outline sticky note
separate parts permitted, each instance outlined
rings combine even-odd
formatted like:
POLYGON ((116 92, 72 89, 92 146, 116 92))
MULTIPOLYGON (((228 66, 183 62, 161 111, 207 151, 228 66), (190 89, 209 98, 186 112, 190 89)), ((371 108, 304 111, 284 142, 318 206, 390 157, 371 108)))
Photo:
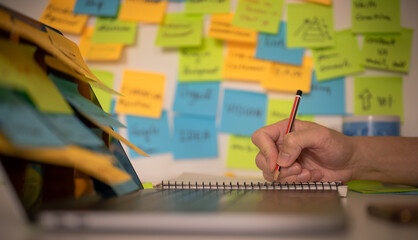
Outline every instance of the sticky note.
POLYGON ((116 18, 106 17, 97 17, 93 34, 91 38, 91 43, 118 43, 126 45, 131 45, 135 43, 137 32, 137 23, 133 22, 125 21, 120 20, 116 18))
POLYGON ((203 19, 201 15, 188 15, 181 13, 169 13, 171 14, 166 14, 163 23, 159 26, 155 42, 155 46, 168 47, 183 47, 198 46, 202 43, 203 27, 203 19))
POLYGON ((0 39, 0 85, 3 86, 26 92, 31 100, 41 112, 48 113, 54 113, 71 114, 73 111, 69 105, 62 96, 59 91, 47 76, 45 72, 41 68, 34 60, 34 54, 37 49, 33 46, 24 44, 20 44, 6 40, 0 39))
POLYGON ((123 96, 118 97, 115 108, 115 113, 128 114, 146 117, 158 118, 161 116, 165 86, 165 75, 131 70, 125 70, 123 73, 120 93, 121 92, 123 96))
POLYGON ((345 78, 343 77, 332 79, 328 81, 319 82, 317 81, 315 71, 312 76, 312 84, 310 93, 303 94, 300 104, 298 112, 302 115, 345 115, 345 78))
POLYGON ((229 168, 245 169, 254 170, 258 170, 258 169, 255 163, 255 158, 259 151, 258 147, 253 144, 251 140, 251 137, 243 136, 230 135, 229 137, 228 150, 226 162, 226 166, 229 168))
POLYGON ((178 82, 174 101, 173 110, 178 113, 203 116, 215 118, 216 117, 220 84, 219 82, 204 82, 182 83, 178 82))
MULTIPOLYGON (((127 135, 130 142, 144 150, 147 154, 152 155, 170 152, 171 148, 170 134, 168 126, 168 120, 166 111, 163 111, 161 117, 157 119, 153 118, 149 118, 141 117, 130 115, 126 115, 127 129, 127 135)), ((141 155, 131 150, 129 155, 134 158, 141 156, 141 155)))
POLYGON ((106 126, 112 126, 117 128, 120 127, 126 127, 121 123, 113 118, 108 114, 104 112, 101 108, 97 106, 89 100, 83 97, 78 91, 78 85, 69 81, 60 78, 50 73, 49 76, 54 82, 57 86, 63 95, 71 105, 79 111, 93 119, 99 123, 106 126))
POLYGON ((260 32, 272 33, 273 34, 277 33, 279 23, 281 19, 284 0, 260 0, 256 1, 250 0, 240 0, 238 3, 232 25, 235 26, 252 29, 256 30, 260 32))
POLYGON ((185 3, 185 12, 191 14, 201 14, 222 13, 228 13, 230 10, 231 5, 231 1, 229 0, 214 1, 212 0, 190 0, 186 2, 185 3))
POLYGON ((222 74, 223 52, 223 42, 216 39, 204 38, 201 46, 197 47, 181 48, 179 54, 179 64, 178 79, 180 82, 211 81, 219 81, 222 79, 221 72, 222 74))
POLYGON ((224 93, 220 129, 222 132, 245 136, 250 136, 258 129, 264 126, 266 117, 266 111, 267 97, 265 94, 238 90, 226 89, 224 93))
MULTIPOLYGON (((291 112, 294 102, 294 100, 284 99, 269 99, 268 102, 266 124, 267 125, 273 124, 282 120, 287 119, 290 117, 291 112)), ((296 117, 296 119, 307 121, 314 121, 314 116, 310 115, 299 115, 300 111, 297 112, 299 112, 296 117)), ((306 103, 305 99, 302 99, 299 105, 299 109, 303 103, 304 104, 306 103)), ((303 94, 304 98, 305 94, 303 94)))
POLYGON ((118 18, 125 21, 143 22, 148 23, 161 23, 164 17, 167 5, 167 1, 160 1, 138 0, 125 0, 121 5, 121 7, 118 18))
POLYGON ((287 17, 288 15, 287 26, 287 47, 325 47, 334 45, 334 31, 333 8, 332 6, 327 6, 309 3, 305 3, 301 4, 288 4, 287 17))
POLYGON ((246 44, 233 42, 229 42, 227 46, 227 53, 224 60, 223 71, 222 73, 223 79, 254 82, 259 82, 267 76, 271 67, 271 63, 267 61, 254 58, 255 54, 256 46, 253 44, 250 45, 246 44))
POLYGON ((414 30, 410 29, 403 28, 400 34, 372 34, 364 36, 363 48, 364 66, 372 68, 401 72, 409 72, 411 52, 413 31, 414 30))
POLYGON ((115 61, 120 59, 122 52, 123 48, 123 44, 117 43, 94 43, 90 41, 94 31, 94 27, 86 27, 80 39, 79 45, 80 51, 83 57, 88 61, 115 61))
POLYGON ((74 144, 89 147, 97 147, 104 146, 104 142, 81 122, 78 118, 73 115, 53 114, 43 114, 45 121, 51 125, 51 129, 53 128, 55 133, 68 144, 74 144))
POLYGON ((397 76, 363 76, 354 78, 354 115, 396 115, 400 116, 403 122, 403 95, 402 78, 397 76))
POLYGON ((47 123, 43 120, 39 113, 28 103, 21 97, 19 97, 11 92, 11 91, 0 88, 0 131, 14 146, 25 148, 30 148, 54 146, 55 147, 64 146, 65 144, 49 127, 47 123))
POLYGON ((279 30, 277 34, 273 34, 259 33, 258 37, 258 41, 256 53, 255 57, 259 59, 267 60, 281 63, 297 65, 301 66, 304 53, 304 48, 287 48, 286 40, 287 26, 286 22, 281 22, 279 30))
POLYGON ((362 60, 363 58, 355 37, 350 30, 343 30, 335 33, 335 46, 328 48, 313 49, 312 54, 314 59, 316 72, 318 81, 321 81, 334 78, 356 73, 364 71, 364 67, 362 65, 362 60))
MULTIPOLYGON (((109 93, 99 88, 92 86, 93 91, 101 106, 104 112, 111 113, 111 107, 112 95, 109 93)), ((95 75, 99 78, 101 82, 110 88, 114 88, 113 87, 114 76, 112 72, 100 70, 92 70, 95 75)))
POLYGON ((97 16, 116 16, 118 11, 119 5, 119 0, 77 0, 73 12, 76 14, 87 14, 97 16))
POLYGON ((218 156, 217 139, 217 133, 214 119, 178 115, 174 117, 174 127, 173 152, 175 160, 198 158, 214 158, 218 156))
POLYGON ((400 32, 401 28, 400 13, 400 0, 393 0, 389 1, 383 0, 375 0, 371 1, 367 0, 353 0, 352 3, 351 15, 352 23, 352 31, 356 33, 377 33, 400 32))
POLYGON ((255 44, 257 40, 257 31, 255 30, 245 28, 237 27, 231 25, 234 16, 231 12, 226 14, 212 14, 210 21, 209 29, 207 33, 207 36, 221 40, 238 42, 253 43, 255 44))
POLYGON ((272 63, 269 75, 261 81, 261 85, 265 88, 269 90, 288 92, 294 93, 298 90, 302 90, 305 94, 306 93, 310 92, 311 87, 311 83, 312 67, 313 63, 312 58, 305 56, 301 66, 292 65, 277 63, 272 63))
POLYGON ((39 21, 45 24, 55 28, 63 32, 74 34, 80 34, 86 24, 88 17, 87 15, 77 14, 73 14, 73 10, 76 0, 50 0, 46 8, 40 17, 39 21))
POLYGON ((330 5, 332 4, 332 0, 306 0, 306 1, 314 3, 317 3, 325 5, 330 5))

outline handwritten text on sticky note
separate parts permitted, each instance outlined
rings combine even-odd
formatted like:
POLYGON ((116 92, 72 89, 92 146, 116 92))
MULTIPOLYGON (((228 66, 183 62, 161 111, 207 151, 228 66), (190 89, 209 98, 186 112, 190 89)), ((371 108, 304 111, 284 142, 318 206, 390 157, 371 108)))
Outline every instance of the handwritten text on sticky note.
POLYGON ((235 26, 252 29, 262 32, 273 33, 271 34, 277 33, 278 28, 282 13, 282 10, 284 1, 282 0, 240 0, 238 4, 234 18, 232 24, 235 26))
POLYGON ((362 77, 355 77, 354 82, 354 115, 397 115, 403 117, 403 95, 402 78, 394 76, 386 77, 379 77, 366 76, 362 77))
POLYGON ((87 27, 83 32, 79 44, 80 51, 82 55, 86 60, 93 61, 114 61, 119 59, 121 55, 123 48, 123 44, 115 43, 105 43, 101 44, 97 43, 92 43, 91 38, 93 34, 94 29, 91 27, 87 27))
POLYGON ((230 168, 245 169, 257 170, 258 169, 255 163, 255 158, 259 151, 259 150, 251 141, 251 137, 243 136, 230 135, 229 138, 228 152, 227 157, 227 161, 226 165, 230 168))
POLYGON ((318 80, 320 81, 333 78, 355 73, 362 72, 364 69, 361 64, 362 64, 362 56, 355 37, 349 29, 344 31, 340 31, 335 34, 335 47, 316 49, 312 50, 313 55, 315 63, 315 68, 318 80))
POLYGON ((222 79, 221 74, 222 69, 223 51, 223 46, 222 42, 216 39, 205 38, 203 42, 202 46, 198 47, 188 48, 182 48, 180 52, 179 61, 179 81, 183 82, 198 81, 219 81, 222 79))
POLYGON ((234 16, 231 12, 227 14, 212 14, 209 29, 207 35, 210 37, 227 41, 241 42, 250 43, 256 43, 257 39, 257 34, 256 30, 232 26, 231 23, 234 16))
POLYGON ((352 0, 352 31, 356 33, 364 33, 371 32, 375 33, 400 32, 401 28, 400 19, 400 0, 393 0, 389 1, 383 0, 352 0))
POLYGON ((364 64, 367 67, 394 71, 405 72, 409 72, 412 41, 413 30, 404 28, 400 34, 380 34, 366 35, 364 38, 363 48, 364 64))
POLYGON ((116 18, 106 17, 98 17, 96 20, 95 26, 93 34, 91 38, 91 42, 96 43, 117 43, 126 45, 130 45, 134 44, 136 38, 137 28, 137 24, 134 22, 123 21, 116 18))
POLYGON ((221 119, 221 124, 220 128, 222 132, 245 136, 250 136, 258 129, 264 126, 265 122, 267 97, 265 94, 238 90, 226 89, 224 95, 221 119))
POLYGON ((138 0, 126 0, 122 3, 118 18, 122 20, 129 21, 141 22, 152 23, 161 23, 164 17, 167 5, 167 1, 160 1, 138 0))
POLYGON ((123 96, 118 97, 115 108, 115 113, 129 114, 148 117, 159 118, 161 115, 165 83, 165 75, 160 74, 128 70, 124 70, 121 85, 121 92, 123 96))
POLYGON ((185 3, 185 12, 191 14, 201 14, 222 13, 228 13, 230 10, 231 5, 231 1, 229 0, 220 0, 215 1, 211 0, 190 0, 186 2, 185 3))
POLYGON ((77 0, 75 5, 74 8, 74 13, 79 14, 86 14, 98 16, 116 16, 117 14, 118 9, 119 5, 119 0, 77 0))
POLYGON ((73 14, 73 10, 76 0, 50 0, 40 19, 40 22, 53 27, 61 31, 70 33, 75 34, 80 34, 87 21, 88 17, 87 15, 76 14, 78 15, 73 14))

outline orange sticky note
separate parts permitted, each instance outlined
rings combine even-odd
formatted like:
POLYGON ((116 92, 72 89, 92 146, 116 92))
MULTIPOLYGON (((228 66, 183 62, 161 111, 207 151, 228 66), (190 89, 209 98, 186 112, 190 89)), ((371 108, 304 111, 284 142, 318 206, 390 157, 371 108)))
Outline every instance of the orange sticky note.
POLYGON ((256 43, 257 39, 257 31, 249 29, 232 26, 231 23, 234 17, 234 14, 231 13, 227 14, 212 14, 209 29, 207 35, 210 37, 227 41, 231 41, 251 43, 256 43))
POLYGON ((124 96, 118 97, 115 108, 116 113, 137 115, 146 117, 157 118, 161 116, 163 101, 163 95, 165 87, 165 75, 159 74, 128 70, 124 70, 123 74, 120 93, 124 96))
POLYGON ((332 4, 332 0, 305 0, 309 2, 317 3, 325 5, 330 5, 332 4))
POLYGON ((267 77, 269 73, 271 62, 254 58, 255 52, 256 47, 254 43, 250 45, 241 43, 231 42, 227 44, 228 46, 227 54, 224 60, 223 73, 222 75, 224 79, 258 82, 267 77))
POLYGON ((82 31, 87 21, 88 17, 87 15, 76 14, 78 15, 73 14, 73 10, 76 0, 50 0, 47 6, 39 20, 41 22, 45 24, 55 28, 63 32, 75 34, 80 34, 82 31))
POLYGON ((299 89, 306 93, 310 92, 311 87, 312 71, 313 61, 311 57, 304 57, 303 61, 302 66, 289 65, 285 64, 276 63, 272 63, 270 71, 269 76, 261 81, 261 85, 265 88, 269 90, 289 92, 293 93, 299 89))
POLYGON ((92 43, 90 40, 93 34, 94 28, 92 27, 87 27, 83 32, 79 44, 81 54, 86 60, 91 61, 114 61, 119 60, 123 49, 123 44, 102 44, 92 43))
POLYGON ((164 17, 165 12, 167 5, 167 1, 160 1, 138 0, 125 0, 122 4, 120 12, 118 17, 120 20, 140 22, 155 23, 161 23, 164 17))

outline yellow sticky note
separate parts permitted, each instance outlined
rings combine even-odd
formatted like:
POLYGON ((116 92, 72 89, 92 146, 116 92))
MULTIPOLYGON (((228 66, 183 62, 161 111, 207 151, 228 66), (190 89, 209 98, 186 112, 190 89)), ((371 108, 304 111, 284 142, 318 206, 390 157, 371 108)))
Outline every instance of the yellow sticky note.
POLYGON ((141 22, 152 23, 161 23, 164 17, 165 12, 167 5, 167 1, 160 1, 138 0, 126 0, 122 3, 118 18, 121 20, 141 22))
POLYGON ((98 79, 94 80, 90 78, 88 78, 84 75, 78 73, 65 64, 59 59, 48 55, 46 55, 44 59, 47 66, 53 69, 66 74, 74 77, 77 79, 90 84, 90 85, 109 93, 113 94, 122 95, 119 93, 115 90, 107 86, 98 79))
POLYGON ((255 158, 259 151, 259 149, 251 142, 251 137, 241 136, 229 135, 229 142, 227 158, 227 167, 232 168, 258 170, 258 169, 255 163, 255 158))
POLYGON ((92 27, 86 27, 80 39, 79 46, 81 54, 86 60, 91 61, 114 61, 119 60, 123 49, 123 44, 106 44, 108 43, 102 44, 92 43, 91 38, 93 34, 94 28, 92 27))
POLYGON ((269 76, 261 81, 261 85, 265 88, 269 90, 281 91, 294 93, 298 90, 302 90, 305 94, 311 91, 312 70, 313 62, 312 58, 308 57, 304 57, 303 61, 302 66, 289 65, 285 64, 277 63, 272 63, 270 71, 269 76))
POLYGON ((64 99, 58 90, 38 64, 34 61, 34 55, 36 48, 30 45, 20 44, 1 39, 0 40, 0 85, 11 87, 20 90, 25 91, 40 111, 48 113, 55 113, 70 114, 73 112, 70 106, 64 99))
POLYGON ((309 2, 317 3, 325 5, 330 5, 332 4, 332 0, 305 0, 309 2))
POLYGON ((73 14, 73 10, 76 0, 50 0, 39 21, 45 24, 55 28, 63 32, 75 34, 80 34, 87 21, 88 17, 87 15, 73 14))
POLYGON ((165 75, 159 74, 128 70, 124 70, 123 74, 120 93, 124 96, 120 96, 117 100, 115 108, 115 113, 130 114, 154 118, 158 118, 161 116, 163 100, 163 96, 165 87, 165 75))
POLYGON ((153 189, 153 184, 151 183, 144 183, 142 184, 144 188, 145 189, 153 189))
POLYGON ((254 58, 256 46, 253 44, 250 45, 241 43, 231 42, 228 45, 227 55, 224 60, 223 71, 223 78, 233 80, 248 81, 259 82, 267 77, 271 66, 271 62, 254 58))
POLYGON ((234 17, 234 14, 231 13, 227 14, 212 14, 209 29, 207 33, 207 36, 214 38, 223 40, 228 41, 242 42, 249 43, 256 43, 257 39, 257 31, 249 29, 232 26, 231 23, 234 17))

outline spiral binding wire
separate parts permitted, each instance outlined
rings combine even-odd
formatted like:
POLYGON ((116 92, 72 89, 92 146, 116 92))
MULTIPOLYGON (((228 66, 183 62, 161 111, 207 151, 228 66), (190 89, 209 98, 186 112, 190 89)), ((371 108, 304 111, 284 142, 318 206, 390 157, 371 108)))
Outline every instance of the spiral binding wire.
POLYGON ((237 182, 236 183, 230 182, 215 183, 209 182, 186 182, 183 181, 179 182, 176 181, 172 182, 168 181, 166 182, 162 181, 161 184, 157 184, 157 188, 162 189, 206 189, 213 190, 217 189, 232 190, 321 190, 319 191, 328 190, 338 190, 338 187, 342 185, 342 182, 300 182, 296 183, 294 182, 290 183, 286 182, 285 183, 277 182, 278 183, 258 182, 257 183, 251 182, 250 183, 244 182, 243 183, 237 182))

